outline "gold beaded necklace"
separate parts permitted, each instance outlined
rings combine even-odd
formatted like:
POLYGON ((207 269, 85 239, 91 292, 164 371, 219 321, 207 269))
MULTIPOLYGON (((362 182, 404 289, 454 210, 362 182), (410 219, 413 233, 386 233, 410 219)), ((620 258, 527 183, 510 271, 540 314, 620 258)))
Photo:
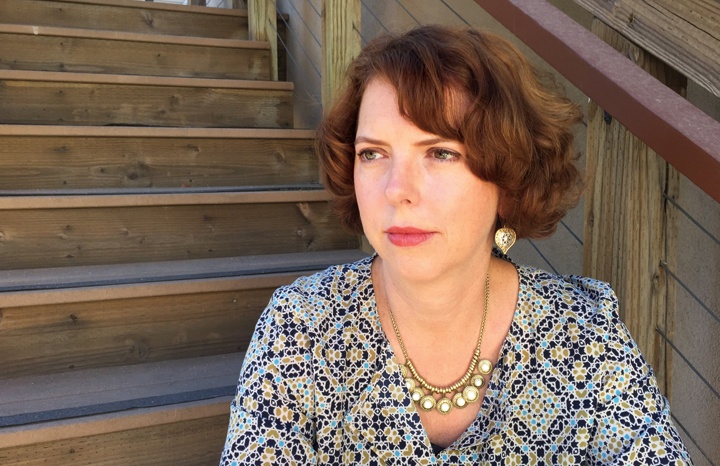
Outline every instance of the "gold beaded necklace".
POLYGON ((464 375, 455 383, 446 387, 438 387, 428 383, 417 371, 408 355, 387 297, 386 301, 391 322, 405 361, 401 366, 402 375, 411 394, 411 399, 425 411, 430 411, 435 409, 442 414, 448 414, 453 407, 462 408, 479 400, 480 390, 485 384, 485 376, 491 373, 493 368, 492 362, 486 359, 480 359, 480 349, 483 337, 489 302, 489 275, 486 275, 485 288, 485 304, 478 341, 469 366, 464 375), (453 394, 451 398, 447 396, 453 394))

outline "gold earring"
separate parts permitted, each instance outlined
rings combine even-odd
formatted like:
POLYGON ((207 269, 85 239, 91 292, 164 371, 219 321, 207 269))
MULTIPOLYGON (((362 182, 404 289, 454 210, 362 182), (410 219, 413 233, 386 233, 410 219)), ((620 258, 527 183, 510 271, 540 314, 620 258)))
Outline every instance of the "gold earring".
POLYGON ((495 243, 498 248, 505 254, 515 243, 517 238, 516 233, 511 227, 504 226, 497 230, 495 236, 495 243))

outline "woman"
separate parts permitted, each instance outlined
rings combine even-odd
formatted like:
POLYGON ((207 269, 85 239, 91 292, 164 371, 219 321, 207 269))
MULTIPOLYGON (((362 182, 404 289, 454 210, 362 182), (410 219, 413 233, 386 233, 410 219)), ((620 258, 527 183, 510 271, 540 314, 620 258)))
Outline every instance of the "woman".
POLYGON ((377 254, 355 263, 335 267, 277 290, 259 322, 243 364, 222 464, 571 464, 681 463, 690 461, 650 369, 617 316, 617 300, 607 284, 580 277, 562 277, 512 263, 493 247, 494 237, 504 250, 518 237, 546 237, 579 195, 580 176, 573 164, 572 126, 580 120, 579 110, 567 100, 546 89, 522 55, 505 40, 481 32, 427 26, 397 37, 385 36, 370 43, 350 67, 347 86, 320 126, 317 145, 326 184, 342 222, 353 231, 364 233, 377 254))

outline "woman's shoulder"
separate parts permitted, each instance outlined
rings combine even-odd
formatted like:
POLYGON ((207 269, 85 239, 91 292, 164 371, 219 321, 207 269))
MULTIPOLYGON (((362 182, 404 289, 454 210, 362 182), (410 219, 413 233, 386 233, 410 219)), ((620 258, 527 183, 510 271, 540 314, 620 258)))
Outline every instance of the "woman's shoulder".
POLYGON ((516 320, 527 337, 543 339, 558 342, 564 341, 573 345, 603 340, 621 342, 623 346, 632 345, 630 337, 619 316, 617 296, 608 283, 592 278, 575 275, 560 275, 532 267, 518 266, 520 279, 519 316, 516 320))
POLYGON ((599 357, 606 360, 617 360, 638 359, 632 363, 642 372, 647 372, 646 364, 642 361, 636 344, 619 316, 618 299, 610 284, 596 279, 575 275, 560 275, 531 267, 521 266, 517 268, 520 275, 520 308, 522 333, 527 337, 569 348, 584 348, 576 353, 581 357, 599 357))
POLYGON ((578 312, 582 312, 589 316, 597 314, 617 313, 618 302, 617 297, 610 284, 603 281, 588 277, 576 275, 564 275, 548 272, 544 270, 528 266, 517 266, 520 279, 520 294, 526 293, 528 299, 542 302, 544 306, 552 305, 556 309, 566 309, 578 312))
POLYGON ((268 308, 271 312, 285 314, 292 314, 295 319, 299 318, 311 322, 315 322, 329 316, 336 315, 344 309, 351 307, 352 302, 364 296, 372 296, 372 290, 370 268, 372 257, 366 257, 354 262, 331 266, 322 271, 298 278, 290 284, 279 287, 273 294, 268 308))
POLYGON ((335 265, 329 267, 322 271, 299 277, 292 283, 279 287, 276 291, 275 295, 294 294, 306 298, 328 298, 333 294, 351 290, 370 283, 370 265, 373 257, 366 257, 354 262, 335 265))

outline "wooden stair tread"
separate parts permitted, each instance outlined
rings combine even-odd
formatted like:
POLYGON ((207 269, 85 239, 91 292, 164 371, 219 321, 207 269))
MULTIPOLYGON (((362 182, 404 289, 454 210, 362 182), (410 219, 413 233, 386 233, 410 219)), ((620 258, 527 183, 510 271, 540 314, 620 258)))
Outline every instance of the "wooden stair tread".
MULTIPOLYGON (((157 282, 200 280, 224 277, 259 276, 323 270, 331 265, 355 261, 368 255, 358 249, 323 251, 217 258, 122 264, 78 266, 11 270, 0 271, 0 307, 24 305, 30 302, 34 305, 39 303, 37 290, 98 287, 157 282)), ((112 299, 112 293, 104 292, 105 299, 112 299)), ((82 294, 78 294, 78 299, 85 300, 82 294)))
POLYGON ((80 196, 122 196, 192 194, 217 194, 230 193, 234 194, 252 192, 262 192, 267 193, 275 191, 286 192, 312 192, 324 189, 320 183, 306 183, 304 184, 267 185, 232 186, 198 187, 161 187, 115 188, 61 189, 63 190, 47 189, 34 189, 0 190, 0 197, 17 198, 27 198, 34 197, 39 198, 65 196, 74 198, 80 196))
POLYGON ((0 428, 77 417, 211 399, 233 395, 244 353, 228 354, 116 367, 87 369, 57 374, 37 375, 0 380, 0 390, 3 394, 0 404, 0 428))
POLYGON ((223 39, 138 33, 132 32, 121 32, 91 29, 68 28, 11 24, 0 24, 0 34, 16 34, 38 36, 59 37, 125 41, 175 45, 187 45, 211 47, 258 49, 269 49, 268 42, 233 39, 223 39))
POLYGON ((107 74, 19 70, 0 70, 0 81, 36 81, 93 84, 111 84, 176 87, 194 87, 232 89, 249 89, 287 91, 291 91, 295 88, 292 82, 249 80, 172 77, 107 74))
POLYGON ((44 190, 55 190, 56 194, 75 194, 84 190, 110 189, 138 192, 157 193, 166 188, 210 188, 221 190, 266 186, 268 190, 290 187, 317 187, 320 183, 316 156, 313 150, 313 131, 236 128, 181 128, 165 127, 0 125, 0 194, 18 195, 22 189, 28 195, 40 194, 44 190))
POLYGON ((358 248, 358 238, 343 229, 333 214, 326 192, 318 189, 294 191, 222 192, 218 193, 69 196, 42 196, 0 197, 0 216, 3 220, 1 237, 3 269, 19 269, 128 263, 133 262, 164 261, 358 248))
MULTIPOLYGON (((199 295, 213 293, 248 291, 265 288, 273 290, 286 284, 291 283, 301 276, 310 274, 316 270, 303 270, 299 269, 294 271, 245 276, 235 275, 230 271, 226 277, 200 278, 177 277, 172 281, 151 281, 155 278, 139 283, 132 282, 124 283, 117 280, 111 285, 98 285, 88 282, 77 282, 78 288, 31 289, 33 285, 25 291, 1 291, 0 302, 8 308, 24 308, 49 305, 56 306, 83 303, 96 303, 111 300, 122 300, 179 296, 192 294, 199 295)), ((323 269, 319 266, 318 271, 323 269)))
POLYGON ((150 2, 134 0, 59 0, 57 2, 99 5, 118 6, 139 9, 190 12, 206 14, 211 15, 226 16, 247 17, 247 10, 216 8, 188 5, 181 5, 158 2, 150 2))
MULTIPOLYGON (((127 190, 122 194, 111 194, 59 195, 54 191, 50 194, 42 196, 35 195, 5 196, 0 197, 0 210, 51 209, 83 208, 98 207, 130 207, 153 206, 189 205, 246 204, 296 202, 311 202, 326 201, 330 199, 329 194, 318 185, 317 189, 281 190, 264 191, 251 189, 215 192, 211 189, 209 193, 203 188, 186 188, 174 189, 161 194, 135 194, 127 190)), ((94 190, 86 190, 90 193, 94 190)))
POLYGON ((158 407, 131 410, 0 429, 0 452, 5 464, 25 464, 41 462, 47 464, 96 464, 184 464, 188 465, 217 464, 227 428, 231 396, 158 407), (81 450, 82 460, 73 457, 77 447, 81 450))
POLYGON ((9 124, 0 126, 0 136, 28 136, 51 137, 61 136, 76 137, 120 137, 137 138, 141 137, 164 138, 186 138, 261 139, 311 139, 315 137, 315 130, 297 129, 231 128, 199 128, 124 126, 71 126, 49 125, 22 125, 9 124))

